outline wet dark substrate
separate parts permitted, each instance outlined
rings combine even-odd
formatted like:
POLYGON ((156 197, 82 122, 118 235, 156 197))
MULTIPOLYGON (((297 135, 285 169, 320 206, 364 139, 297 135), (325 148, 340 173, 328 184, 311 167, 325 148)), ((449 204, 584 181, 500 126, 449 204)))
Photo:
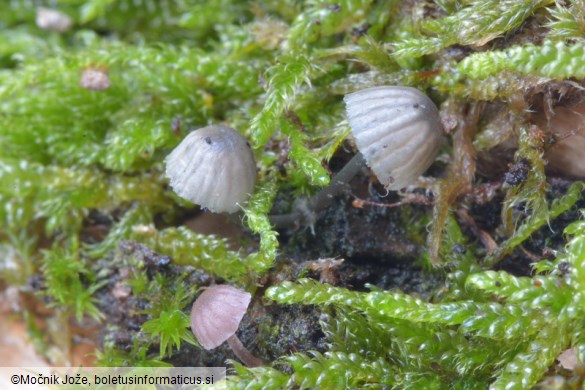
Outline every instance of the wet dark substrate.
MULTIPOLYGON (((266 362, 297 352, 326 351, 326 339, 319 322, 322 314, 322 308, 302 305, 277 305, 264 298, 264 288, 289 280, 307 277, 355 290, 367 291, 366 283, 387 290, 401 291, 428 299, 445 283, 447 268, 430 270, 425 265, 426 226, 430 220, 431 207, 422 205, 410 205, 394 208, 371 206, 357 208, 352 206, 353 196, 346 195, 336 199, 334 203, 321 213, 314 226, 314 233, 308 225, 297 230, 280 232, 280 254, 274 267, 264 276, 238 332, 240 339, 251 351, 266 362)), ((111 283, 97 294, 100 308, 107 317, 101 336, 102 342, 113 342, 119 349, 128 351, 147 316, 140 313, 148 303, 135 296, 115 297, 116 283, 121 281, 119 274, 113 274, 111 283)), ((517 275, 529 275, 535 258, 546 258, 554 250, 562 249, 566 241, 562 234, 564 227, 579 218, 577 208, 585 206, 582 200, 575 208, 540 229, 520 247, 495 267, 517 275)), ((204 286, 214 283, 210 276, 200 271, 172 265, 167 257, 158 255, 142 244, 123 241, 117 255, 142 260, 150 278, 156 271, 178 275, 187 272, 193 283, 204 286)), ((185 343, 168 361, 177 366, 223 366, 226 358, 235 358, 226 344, 209 352, 185 343)), ((469 213, 479 228, 491 235, 498 243, 504 239, 499 234, 502 196, 496 196, 490 203, 467 205, 469 213)), ((549 198, 561 197, 571 182, 562 180, 551 181, 549 198)), ((469 245, 481 249, 481 242, 463 227, 469 245)), ((370 199, 379 202, 391 203, 397 201, 396 197, 382 197, 374 195, 370 199)), ((153 344, 152 353, 158 353, 158 345, 153 344)))

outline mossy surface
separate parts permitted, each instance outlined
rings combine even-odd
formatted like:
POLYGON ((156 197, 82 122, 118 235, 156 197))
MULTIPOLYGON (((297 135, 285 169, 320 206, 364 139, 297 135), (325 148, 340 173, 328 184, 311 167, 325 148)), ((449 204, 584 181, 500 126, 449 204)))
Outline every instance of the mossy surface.
MULTIPOLYGON (((94 339, 96 365, 219 365, 234 357, 225 345, 211 352, 200 348, 189 327, 190 306, 203 287, 226 282, 249 291, 254 298, 237 334, 265 366, 250 369, 230 360, 230 388, 528 388, 553 377, 569 388, 582 388, 585 345, 585 279, 584 172, 564 169, 551 152, 564 142, 583 143, 583 120, 563 124, 556 112, 583 117, 585 53, 585 1, 448 0, 422 1, 371 0, 250 2, 230 0, 69 0, 6 2, 0 14, 0 289, 14 298, 38 350, 54 365, 72 364, 70 353, 80 338, 94 339), (331 177, 356 153, 342 103, 343 94, 377 85, 406 85, 424 90, 439 107, 448 138, 426 176, 405 191, 387 193, 366 168, 307 226, 275 231, 268 216, 292 210, 331 181, 331 177), (212 228, 207 212, 175 195, 164 176, 164 158, 190 131, 219 122, 234 127, 249 140, 257 161, 258 184, 242 212, 212 228), (73 27, 64 32, 42 30, 35 22, 37 7, 55 8, 72 18, 73 27), (80 82, 86 70, 103 72, 111 80, 108 88, 89 89, 80 82), (558 355, 573 348, 579 357, 572 370, 557 364, 558 355)), ((584 154, 574 154, 568 165, 583 166, 584 154)))

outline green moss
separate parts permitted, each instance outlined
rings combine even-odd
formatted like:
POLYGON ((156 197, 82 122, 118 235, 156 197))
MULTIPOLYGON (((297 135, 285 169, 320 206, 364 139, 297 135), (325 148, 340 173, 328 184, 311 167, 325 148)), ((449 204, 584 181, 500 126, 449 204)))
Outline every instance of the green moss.
MULTIPOLYGON (((535 277, 515 277, 505 272, 484 271, 470 274, 465 282, 467 288, 485 293, 484 297, 478 296, 474 301, 464 300, 434 304, 404 294, 375 290, 368 293, 362 293, 328 285, 307 279, 283 283, 268 289, 265 295, 281 304, 300 303, 304 304, 333 305, 340 308, 344 321, 333 320, 326 328, 333 348, 342 348, 345 352, 340 355, 290 357, 290 363, 294 373, 288 380, 298 384, 304 383, 295 377, 313 377, 315 381, 323 380, 332 388, 338 384, 328 375, 336 375, 337 367, 342 366, 351 372, 351 361, 356 360, 345 353, 352 352, 365 356, 391 358, 395 359, 390 366, 388 360, 382 364, 394 372, 391 382, 412 379, 408 370, 417 367, 419 371, 416 386, 427 385, 424 380, 438 372, 451 373, 452 376, 438 376, 444 384, 454 384, 461 380, 469 386, 476 381, 490 380, 495 388, 525 388, 533 386, 542 376, 557 356, 570 345, 578 346, 582 330, 582 296, 579 292, 583 265, 580 246, 583 239, 583 223, 579 221, 567 228, 567 233, 577 234, 567 245, 567 253, 559 256, 554 267, 570 264, 570 276, 556 271, 535 277), (305 368, 314 366, 319 376, 307 374, 305 368), (391 336, 392 343, 377 343, 375 340, 391 336), (414 355, 406 354, 408 346, 417 347, 414 355), (298 358, 305 362, 302 366, 294 365, 298 358), (336 362, 342 356, 347 364, 336 362)), ((364 368, 355 376, 364 381, 361 385, 389 384, 386 370, 377 371, 379 360, 360 361, 364 368)))
POLYGON ((583 17, 583 12, 585 9, 585 3, 581 0, 576 0, 574 1, 570 1, 570 6, 557 3, 555 7, 550 9, 549 11, 552 17, 547 26, 552 29, 551 36, 559 39, 574 38, 583 38, 585 34, 585 20, 583 17))
POLYGON ((227 280, 231 280, 247 273, 246 264, 242 262, 238 254, 228 250, 226 240, 219 238, 195 233, 183 227, 178 228, 169 228, 159 231, 149 228, 142 230, 138 229, 133 233, 132 238, 147 245, 158 253, 171 256, 175 264, 200 268, 227 280))
POLYGON ((95 304, 95 299, 92 295, 101 287, 93 281, 93 285, 88 289, 84 283, 83 278, 88 278, 93 279, 85 264, 77 257, 75 243, 71 243, 67 249, 63 249, 56 245, 51 250, 46 252, 42 260, 42 270, 45 277, 46 289, 45 294, 55 301, 50 304, 61 309, 65 308, 72 312, 79 322, 86 313, 98 320, 103 317, 95 304))
POLYGON ((281 63, 275 65, 267 70, 268 80, 268 89, 266 99, 262 111, 253 118, 251 125, 256 146, 261 146, 265 144, 275 131, 278 123, 278 119, 286 109, 290 108, 296 96, 296 93, 303 83, 310 83, 310 76, 317 71, 312 60, 301 53, 292 53, 290 57, 281 59, 281 63))
POLYGON ((272 203, 276 192, 276 187, 273 182, 266 182, 259 184, 258 188, 249 201, 248 206, 245 210, 246 222, 249 228, 254 232, 260 235, 260 250, 245 257, 244 263, 254 271, 259 274, 263 274, 272 266, 277 254, 278 245, 277 234, 272 228, 267 215, 270 211, 272 207, 272 203))
POLYGON ((478 53, 468 57, 458 65, 458 69, 463 75, 467 75, 473 78, 483 78, 507 70, 513 70, 522 74, 555 78, 583 77, 583 68, 581 64, 584 50, 583 42, 579 40, 572 44, 564 42, 556 42, 547 40, 541 45, 528 44, 523 46, 516 46, 504 51, 494 51, 486 53, 478 53))
MULTIPOLYGON (((574 206, 576 202, 580 199, 585 188, 583 182, 577 182, 571 186, 563 197, 554 201, 549 210, 545 203, 543 206, 541 202, 538 208, 534 208, 530 217, 521 225, 517 227, 514 235, 505 242, 501 244, 497 251, 489 256, 485 260, 488 265, 492 265, 528 238, 534 232, 539 228, 569 209, 574 206)), ((518 198, 524 201, 533 196, 538 196, 535 189, 531 189, 530 194, 526 194, 524 197, 518 198)))
POLYGON ((513 0, 503 1, 478 0, 469 2, 467 6, 458 10, 451 15, 438 19, 424 19, 421 24, 421 29, 437 37, 411 38, 395 44, 395 55, 400 58, 418 57, 427 54, 435 53, 442 48, 455 44, 482 46, 498 36, 518 27, 529 16, 538 9, 553 2, 549 0, 537 1, 528 0, 524 1, 517 1, 513 0))
POLYGON ((192 301, 194 293, 193 288, 188 286, 183 279, 164 280, 162 277, 157 277, 149 287, 151 290, 143 290, 146 296, 150 295, 153 303, 149 309, 145 310, 152 318, 142 324, 142 331, 148 336, 153 337, 158 340, 160 348, 159 358, 161 359, 165 356, 171 356, 174 349, 180 349, 182 341, 197 345, 197 343, 190 329, 190 318, 182 310, 192 301), (163 292, 172 284, 175 284, 171 294, 163 292), (155 303, 154 299, 159 299, 155 303))
POLYGON ((264 367, 248 369, 234 362, 233 388, 319 387, 476 388, 528 388, 555 371, 555 358, 570 346, 585 354, 583 321, 585 297, 584 227, 577 209, 583 206, 584 183, 556 177, 546 169, 551 135, 536 126, 530 112, 540 110, 552 118, 557 106, 569 108, 582 100, 584 1, 525 0, 413 1, 380 0, 246 2, 231 0, 69 0, 34 3, 57 8, 74 19, 73 29, 62 34, 37 28, 32 2, 8 1, 0 16, 0 285, 32 296, 23 316, 36 342, 45 353, 68 345, 69 332, 42 334, 40 317, 53 324, 100 322, 111 324, 99 353, 100 365, 159 365, 199 350, 189 328, 188 309, 199 288, 215 283, 233 283, 255 294, 244 335, 279 339, 279 331, 302 344, 287 348, 268 339, 256 344, 267 359, 264 367), (345 196, 335 200, 312 232, 274 231, 269 218, 272 209, 289 210, 296 197, 311 195, 329 183, 331 174, 354 153, 341 95, 379 84, 409 85, 426 91, 438 105, 450 133, 439 162, 430 168, 422 205, 414 205, 424 192, 382 197, 383 190, 362 174, 345 196), (163 176, 165 156, 193 129, 216 123, 230 124, 249 139, 258 162, 258 184, 236 220, 241 222, 243 240, 192 232, 183 224, 203 211, 174 195, 163 176), (395 259, 424 259, 430 282, 415 288, 393 274, 395 259), (306 333, 301 326, 282 326, 276 317, 291 318, 300 310, 278 311, 290 304, 313 305, 311 315, 322 312, 320 328, 306 333), (304 267, 292 275, 278 271, 288 255, 311 265, 315 255, 345 259, 332 269, 304 267), (475 170, 486 156, 505 167, 527 166, 523 179, 501 186, 503 172, 475 170), (104 91, 85 90, 80 84, 81 74, 90 67, 106 71, 112 85, 104 91), (106 303, 111 299, 132 311, 133 331, 120 341, 127 325, 106 303), (349 208, 357 196, 379 203, 367 210, 349 208), (396 214, 376 206, 407 200, 396 214), (50 314, 37 314, 34 305, 48 303, 50 314), (334 286, 298 276, 316 276, 339 284, 334 286), (323 331, 327 344, 308 339, 323 331), (364 292, 365 281, 379 283, 364 292))

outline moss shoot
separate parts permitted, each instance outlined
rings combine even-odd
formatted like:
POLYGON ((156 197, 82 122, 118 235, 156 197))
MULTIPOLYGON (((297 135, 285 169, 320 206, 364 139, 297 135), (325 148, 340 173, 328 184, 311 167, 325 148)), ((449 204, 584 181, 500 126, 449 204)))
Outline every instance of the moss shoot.
MULTIPOLYGON (((62 0, 4 2, 0 18, 0 296, 17 297, 12 315, 22 320, 39 353, 53 365, 65 365, 80 338, 92 339, 93 364, 148 366, 230 366, 228 387, 246 389, 313 388, 465 388, 526 389, 554 379, 567 388, 581 388, 585 378, 585 212, 583 171, 562 169, 551 150, 564 142, 585 142, 582 119, 560 131, 553 124, 556 113, 570 110, 580 119, 585 88, 585 2, 581 0, 445 0, 425 1, 369 0, 248 2, 233 0, 62 0), (344 112, 343 95, 378 85, 402 85, 421 89, 437 104, 449 139, 423 179, 403 191, 386 193, 371 172, 363 170, 327 208, 311 216, 311 226, 275 230, 269 215, 289 213, 323 188, 356 152, 344 112), (194 129, 220 124, 235 128, 249 141, 257 162, 257 182, 249 201, 232 220, 218 218, 175 195, 163 175, 165 157, 194 129), (202 350, 189 329, 189 309, 202 288, 225 282, 246 290, 254 297, 237 335, 265 364, 249 369, 234 360, 228 349, 202 350), (66 26, 52 27, 36 19, 40 7, 55 9, 71 19, 66 26), (566 350, 576 351, 577 361, 569 369, 556 360, 566 350)), ((562 161, 583 161, 582 151, 562 161)))

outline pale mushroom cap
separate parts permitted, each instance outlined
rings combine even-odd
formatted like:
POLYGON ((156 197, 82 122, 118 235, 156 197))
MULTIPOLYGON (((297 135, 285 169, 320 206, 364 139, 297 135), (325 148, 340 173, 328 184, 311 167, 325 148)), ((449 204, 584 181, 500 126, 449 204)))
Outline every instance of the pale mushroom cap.
POLYGON ((51 9, 43 8, 42 7, 37 9, 36 19, 36 23, 39 28, 50 31, 65 32, 69 30, 72 26, 73 22, 71 18, 67 15, 59 11, 51 9))
POLYGON ((349 94, 344 97, 349 123, 358 148, 363 155, 368 165, 374 172, 382 184, 389 190, 397 190, 413 183, 433 162, 441 145, 444 134, 438 110, 433 102, 425 94, 414 88, 398 86, 385 86, 370 88, 349 94))
POLYGON ((108 74, 104 70, 88 68, 83 71, 80 80, 80 85, 84 88, 90 90, 101 91, 105 90, 109 88, 111 84, 108 74))
POLYGON ((554 171, 563 175, 572 177, 585 178, 585 131, 581 130, 573 135, 558 142, 554 145, 546 152, 545 156, 549 163, 549 168, 554 171))
POLYGON ((534 121, 540 128, 560 138, 556 142, 547 149, 545 153, 545 157, 549 163, 547 168, 559 174, 572 177, 585 178, 585 133, 583 116, 585 113, 585 103, 580 103, 570 107, 555 107, 553 116, 547 119, 545 113, 537 113, 533 114, 534 121))
POLYGON ((250 146, 244 137, 234 129, 221 125, 213 125, 195 131, 188 135, 171 153, 166 159, 166 175, 170 180, 170 185, 179 196, 214 212, 235 212, 239 210, 239 206, 243 205, 253 190, 256 178, 256 165, 250 146))
POLYGON ((243 290, 227 285, 216 285, 208 288, 197 298, 193 305, 191 315, 191 326, 192 330, 200 344, 207 350, 218 347, 230 337, 235 334, 251 300, 251 294, 243 290))

